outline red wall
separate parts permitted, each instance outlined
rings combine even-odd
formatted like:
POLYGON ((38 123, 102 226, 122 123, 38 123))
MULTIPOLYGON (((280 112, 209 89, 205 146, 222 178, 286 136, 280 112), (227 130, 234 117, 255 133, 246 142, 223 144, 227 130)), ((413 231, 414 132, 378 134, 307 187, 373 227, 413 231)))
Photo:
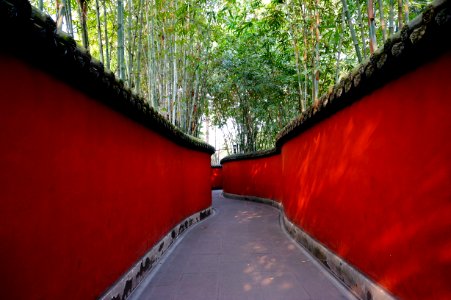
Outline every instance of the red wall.
POLYGON ((222 180, 223 182, 222 168, 220 167, 212 167, 211 170, 211 175, 210 179, 211 183, 211 188, 214 189, 222 189, 222 180))
POLYGON ((182 219, 211 205, 210 179, 210 155, 181 147, 47 75, 13 59, 0 56, 0 225, 0 275, 3 299, 92 299, 99 296, 164 235, 182 219))
MULTIPOLYGON (((387 85, 301 134, 284 145, 280 156, 282 165, 282 196, 277 200, 282 200, 287 216, 307 232, 329 248, 399 297, 405 299, 451 299, 451 83, 451 54, 447 55, 387 85)), ((224 191, 246 195, 258 192, 261 196, 271 198, 271 192, 263 185, 258 187, 259 183, 280 179, 279 168, 273 173, 266 171, 260 174, 257 182, 251 182, 240 174, 251 173, 252 166, 260 164, 259 160, 229 162, 224 164, 224 191)))
POLYGON ((241 195, 248 195, 277 200, 278 202, 281 198, 281 186, 282 182, 281 173, 281 158, 278 154, 273 156, 255 159, 236 161, 238 162, 227 162, 223 164, 223 188, 224 192, 241 195))

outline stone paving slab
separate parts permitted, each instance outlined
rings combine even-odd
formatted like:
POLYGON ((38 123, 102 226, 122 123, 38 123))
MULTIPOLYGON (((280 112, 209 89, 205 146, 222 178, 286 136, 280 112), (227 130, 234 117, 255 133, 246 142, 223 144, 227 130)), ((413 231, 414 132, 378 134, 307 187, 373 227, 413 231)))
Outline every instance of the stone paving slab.
POLYGON ((283 231, 279 222, 279 210, 267 205, 223 198, 221 191, 213 191, 213 206, 216 211, 215 215, 195 226, 184 235, 180 241, 149 277, 145 279, 129 298, 135 300, 192 300, 228 300, 255 299, 262 300, 271 299, 298 300, 309 299, 314 300, 357 299, 320 266, 283 231))

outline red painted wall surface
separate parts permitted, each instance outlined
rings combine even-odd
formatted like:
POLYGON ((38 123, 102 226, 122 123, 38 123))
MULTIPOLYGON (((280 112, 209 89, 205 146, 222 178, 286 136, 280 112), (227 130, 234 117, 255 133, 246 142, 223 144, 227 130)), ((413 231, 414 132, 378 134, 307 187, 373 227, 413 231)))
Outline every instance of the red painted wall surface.
POLYGON ((282 186, 281 162, 281 158, 278 154, 273 156, 248 160, 244 160, 233 162, 229 162, 223 163, 223 190, 228 193, 243 195, 248 195, 272 199, 279 201, 282 195, 281 184, 282 186))
POLYGON ((222 168, 220 167, 212 167, 211 170, 211 179, 210 177, 211 183, 211 188, 214 189, 222 189, 222 180, 223 182, 222 168))
POLYGON ((100 295, 165 234, 182 219, 211 205, 210 179, 210 155, 181 147, 58 81, 16 60, 0 56, 0 225, 0 281, 2 299, 93 299, 100 295))
MULTIPOLYGON (((282 147, 281 159, 283 178, 281 199, 289 218, 326 246, 402 299, 451 299, 451 78, 451 55, 449 54, 389 84, 296 137, 282 147)), ((224 191, 248 195, 265 186, 258 187, 244 176, 236 178, 236 174, 250 172, 249 168, 259 160, 224 163, 224 191)), ((281 178, 277 169, 272 177, 265 174, 265 181, 281 178)))

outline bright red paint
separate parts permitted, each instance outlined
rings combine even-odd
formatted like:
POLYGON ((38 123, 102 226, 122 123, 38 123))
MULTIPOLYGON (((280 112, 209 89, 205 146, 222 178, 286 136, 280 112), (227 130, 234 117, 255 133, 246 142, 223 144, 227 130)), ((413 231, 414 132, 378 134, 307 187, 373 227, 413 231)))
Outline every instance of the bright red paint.
POLYGON ((225 192, 272 198, 275 194, 265 184, 279 179, 282 169, 281 199, 289 218, 334 252, 402 299, 451 299, 451 75, 451 55, 447 54, 434 62, 426 65, 376 91, 291 140, 282 147, 281 166, 274 166, 274 173, 268 170, 259 173, 259 167, 266 159, 226 162, 223 167, 225 192))
POLYGON ((211 179, 210 177, 211 184, 211 188, 214 189, 222 189, 222 183, 223 179, 222 172, 222 168, 220 167, 212 167, 211 170, 211 179))
POLYGON ((223 164, 223 191, 229 193, 243 195, 250 195, 263 198, 273 199, 279 201, 282 195, 281 159, 280 154, 268 157, 232 162, 227 162, 223 164))
POLYGON ((93 299, 99 296, 164 235, 182 219, 211 205, 210 179, 210 155, 181 147, 53 78, 14 59, 0 55, 0 171, 0 271, 2 299, 93 299))

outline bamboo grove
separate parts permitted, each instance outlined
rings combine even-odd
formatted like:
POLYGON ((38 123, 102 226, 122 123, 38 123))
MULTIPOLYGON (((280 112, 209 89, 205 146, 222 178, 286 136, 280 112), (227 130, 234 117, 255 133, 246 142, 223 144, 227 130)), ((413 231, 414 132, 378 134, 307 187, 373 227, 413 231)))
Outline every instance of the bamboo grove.
POLYGON ((58 30, 66 32, 86 48, 131 89, 140 94, 172 123, 188 134, 199 136, 203 121, 209 121, 225 129, 229 153, 235 144, 235 150, 244 152, 270 148, 278 131, 290 120, 311 105, 344 75, 359 63, 366 59, 393 34, 401 29, 403 25, 422 11, 429 2, 421 0, 257 0, 32 0, 32 4, 55 19, 58 30))

